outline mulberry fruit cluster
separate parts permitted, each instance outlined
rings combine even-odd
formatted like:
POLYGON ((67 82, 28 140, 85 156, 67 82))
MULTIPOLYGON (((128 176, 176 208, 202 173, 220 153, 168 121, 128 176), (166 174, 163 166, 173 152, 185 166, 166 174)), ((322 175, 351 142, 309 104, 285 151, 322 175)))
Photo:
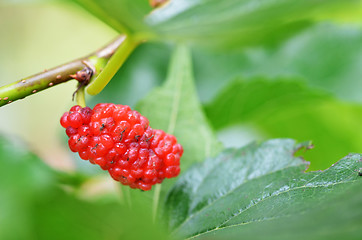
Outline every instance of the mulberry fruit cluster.
POLYGON ((77 105, 72 107, 69 112, 65 112, 60 120, 61 125, 66 129, 66 133, 69 138, 68 143, 71 151, 77 152, 82 159, 88 160, 93 164, 97 164, 104 170, 108 170, 113 179, 120 182, 124 185, 128 185, 132 188, 138 188, 146 191, 151 189, 153 185, 160 183, 166 178, 170 178, 178 176, 180 169, 180 158, 183 153, 183 149, 174 136, 168 134, 161 130, 154 129, 150 128, 148 119, 136 111, 125 105, 117 105, 109 103, 100 103, 95 106, 93 110, 87 106, 83 108, 77 105))

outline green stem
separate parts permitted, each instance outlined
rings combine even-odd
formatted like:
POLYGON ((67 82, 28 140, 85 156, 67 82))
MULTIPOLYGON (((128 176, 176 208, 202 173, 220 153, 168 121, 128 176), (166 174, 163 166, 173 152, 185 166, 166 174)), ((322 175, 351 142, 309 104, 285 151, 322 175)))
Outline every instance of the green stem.
POLYGON ((54 86, 61 83, 68 81, 72 79, 69 75, 73 74, 82 69, 85 66, 79 61, 74 61, 69 63, 68 63, 49 70, 44 70, 44 72, 36 74, 13 83, 0 87, 0 106, 7 104, 26 97, 30 95, 35 94, 43 90, 54 86))
POLYGON ((77 91, 76 96, 76 100, 78 105, 84 108, 85 106, 86 108, 85 95, 85 87, 82 87, 77 91))
POLYGON ((138 42, 134 41, 131 37, 127 36, 128 37, 124 36, 124 40, 122 45, 119 47, 100 73, 94 80, 90 82, 86 89, 88 94, 92 95, 96 95, 103 90, 105 86, 106 86, 116 73, 128 57, 131 54, 138 44, 138 42))
POLYGON ((96 71, 93 76, 92 79, 96 78, 102 71, 111 58, 111 57, 119 47, 124 45, 128 41, 125 41, 126 37, 122 35, 100 50, 83 58, 76 60, 42 72, 7 85, 0 87, 0 107, 26 97, 32 95, 61 83, 63 83, 73 79, 70 75, 74 74, 91 64, 96 71))

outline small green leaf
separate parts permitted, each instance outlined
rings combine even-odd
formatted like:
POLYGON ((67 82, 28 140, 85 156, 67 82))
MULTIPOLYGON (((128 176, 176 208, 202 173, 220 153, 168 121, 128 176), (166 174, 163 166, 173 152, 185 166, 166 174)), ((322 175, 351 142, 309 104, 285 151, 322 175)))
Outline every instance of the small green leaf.
POLYGON ((362 166, 361 155, 357 154, 351 155, 343 159, 325 171, 303 173, 308 164, 299 157, 294 157, 294 153, 300 148, 293 140, 271 140, 260 144, 253 143, 240 149, 227 149, 216 158, 212 158, 201 164, 196 165, 181 177, 168 195, 166 203, 167 214, 173 234, 185 237, 190 237, 209 232, 215 232, 228 227, 236 225, 253 224, 264 221, 301 213, 308 210, 312 201, 321 203, 332 196, 342 192, 358 180, 362 180, 357 173, 362 166))
POLYGON ((205 117, 199 102, 197 94, 194 86, 194 82, 192 72, 191 56, 188 50, 185 46, 179 46, 174 53, 171 61, 167 78, 162 87, 154 89, 151 93, 138 104, 136 108, 145 116, 150 120, 150 125, 156 129, 161 129, 170 134, 175 135, 184 148, 184 154, 181 160, 181 169, 184 170, 193 163, 202 161, 207 157, 215 155, 221 148, 214 135, 205 117))

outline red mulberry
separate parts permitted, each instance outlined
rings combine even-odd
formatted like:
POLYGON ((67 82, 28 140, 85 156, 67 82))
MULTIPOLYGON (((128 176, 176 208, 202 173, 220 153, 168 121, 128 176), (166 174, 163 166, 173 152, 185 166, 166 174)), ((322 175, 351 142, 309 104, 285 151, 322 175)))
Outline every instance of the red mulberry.
POLYGON ((168 134, 161 130, 152 129, 149 125, 148 119, 136 111, 131 110, 129 106, 106 103, 96 104, 93 110, 88 107, 83 108, 77 105, 72 107, 69 112, 64 113, 60 120, 61 125, 66 129, 66 133, 69 138, 68 143, 71 150, 78 153, 81 158, 99 166, 104 170, 108 170, 113 179, 120 182, 124 185, 128 185, 132 188, 138 188, 146 191, 151 189, 153 185, 160 183, 166 178, 176 177, 180 172, 180 159, 183 153, 183 149, 174 136, 168 134))

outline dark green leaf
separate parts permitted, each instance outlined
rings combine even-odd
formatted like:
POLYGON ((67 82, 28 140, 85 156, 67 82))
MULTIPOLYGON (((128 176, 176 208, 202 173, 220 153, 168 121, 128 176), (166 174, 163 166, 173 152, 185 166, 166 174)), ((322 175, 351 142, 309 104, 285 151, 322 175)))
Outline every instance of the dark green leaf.
POLYGON ((197 239, 212 239, 216 240, 233 239, 240 239, 265 240, 263 239, 288 240, 292 239, 295 240, 322 240, 341 239, 356 240, 361 238, 362 214, 361 202, 362 200, 362 183, 360 180, 349 189, 334 197, 323 202, 323 204, 316 202, 310 205, 316 204, 307 213, 302 215, 298 214, 291 216, 271 221, 266 221, 256 222, 252 224, 244 224, 237 225, 200 235, 197 239))
POLYGON ((266 137, 279 138, 281 137, 294 138, 300 141, 312 140, 317 148, 306 155, 311 162, 311 169, 314 170, 327 168, 339 158, 350 152, 360 152, 362 143, 362 134, 360 126, 360 120, 362 117, 362 108, 359 106, 352 106, 337 101, 331 97, 325 94, 307 87, 306 84, 301 83, 292 78, 275 79, 271 80, 262 78, 253 78, 249 80, 236 80, 231 83, 210 103, 206 107, 206 113, 215 129, 221 129, 225 127, 240 124, 254 127, 262 132, 266 137))
POLYGON ((174 234, 186 237, 196 236, 211 231, 216 232, 227 227, 238 225, 250 225, 264 221, 297 214, 308 210, 311 206, 311 202, 320 204, 327 199, 343 191, 360 179, 358 172, 362 166, 361 155, 357 154, 351 155, 343 159, 325 171, 303 173, 307 165, 300 157, 294 157, 294 153, 300 148, 291 140, 271 140, 260 144, 252 144, 240 149, 228 149, 216 158, 212 158, 201 164, 196 165, 181 177, 169 194, 166 203, 169 224, 174 234))

